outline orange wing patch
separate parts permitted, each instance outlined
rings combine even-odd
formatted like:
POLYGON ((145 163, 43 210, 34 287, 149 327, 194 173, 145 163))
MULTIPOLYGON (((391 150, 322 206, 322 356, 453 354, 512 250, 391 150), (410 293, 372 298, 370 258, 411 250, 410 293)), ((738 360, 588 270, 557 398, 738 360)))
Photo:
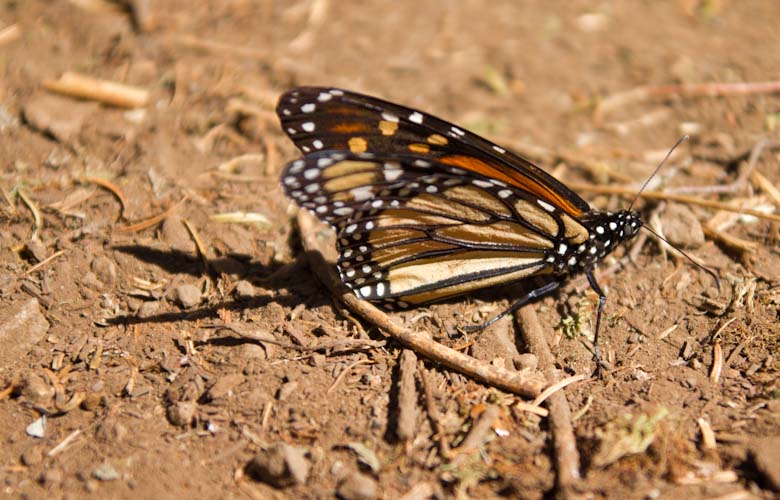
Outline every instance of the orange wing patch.
POLYGON ((526 191, 550 203, 575 218, 581 216, 583 212, 566 199, 562 197, 550 188, 516 172, 501 164, 488 163, 472 156, 460 155, 447 155, 436 159, 441 163, 465 169, 483 176, 501 181, 526 191))

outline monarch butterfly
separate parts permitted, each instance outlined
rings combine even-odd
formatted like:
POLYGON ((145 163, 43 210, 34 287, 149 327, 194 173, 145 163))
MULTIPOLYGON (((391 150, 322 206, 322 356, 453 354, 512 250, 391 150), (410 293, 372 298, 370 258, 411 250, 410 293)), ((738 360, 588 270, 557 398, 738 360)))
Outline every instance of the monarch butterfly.
POLYGON ((543 283, 522 297, 501 314, 478 327, 482 328, 533 299, 557 289, 569 276, 584 272, 592 289, 599 295, 594 342, 596 358, 598 333, 606 297, 593 274, 594 266, 622 243, 634 237, 642 225, 638 212, 630 209, 613 213, 595 210, 576 193, 527 160, 487 140, 434 116, 377 98, 335 88, 299 86, 281 95, 276 111, 285 132, 305 156, 285 165, 280 181, 287 195, 337 231, 338 269, 342 280, 359 297, 391 309, 402 309, 516 281, 534 278, 543 283))

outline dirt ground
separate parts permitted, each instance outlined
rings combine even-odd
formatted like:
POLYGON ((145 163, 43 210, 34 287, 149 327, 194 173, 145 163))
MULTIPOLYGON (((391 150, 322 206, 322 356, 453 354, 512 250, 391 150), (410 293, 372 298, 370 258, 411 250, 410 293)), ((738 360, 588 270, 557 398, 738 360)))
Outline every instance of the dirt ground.
MULTIPOLYGON (((765 213, 778 214, 780 96, 764 91, 736 95, 686 95, 680 88, 602 108, 607 96, 648 85, 757 83, 780 76, 780 11, 772 1, 748 0, 458 2, 297 0, 5 1, 0 2, 0 254, 0 484, 4 494, 29 498, 400 498, 543 498, 555 495, 556 455, 548 419, 516 397, 429 362, 410 372, 399 369, 402 348, 336 302, 313 274, 295 223, 295 209, 277 184, 283 163, 299 156, 272 112, 278 95, 297 84, 330 85, 365 92, 442 116, 533 159, 565 182, 583 185, 582 195, 599 209, 625 208, 631 198, 598 193, 603 186, 625 186, 633 193, 680 135, 692 134, 648 188, 765 213), (149 93, 146 103, 131 109, 63 96, 45 86, 67 71, 129 85, 149 93), (408 381, 418 391, 411 401, 398 388, 408 381), (248 340, 235 331, 252 331, 267 341, 248 340), (488 411, 494 418, 480 432, 477 425, 488 411), (458 447, 471 434, 477 446, 458 447), (236 212, 255 218, 238 224, 236 212)), ((595 297, 582 277, 534 304, 562 374, 589 376, 566 388, 580 460, 582 498, 772 498, 780 488, 780 321, 780 224, 772 220, 682 201, 640 200, 643 218, 716 272, 722 284, 647 238, 606 260, 598 275, 609 296, 600 344, 613 369, 596 379, 590 350, 595 297)), ((511 370, 532 364, 513 321, 502 321, 482 333, 454 333, 456 326, 486 320, 517 294, 507 286, 489 297, 468 297, 392 316, 473 357, 511 370)))

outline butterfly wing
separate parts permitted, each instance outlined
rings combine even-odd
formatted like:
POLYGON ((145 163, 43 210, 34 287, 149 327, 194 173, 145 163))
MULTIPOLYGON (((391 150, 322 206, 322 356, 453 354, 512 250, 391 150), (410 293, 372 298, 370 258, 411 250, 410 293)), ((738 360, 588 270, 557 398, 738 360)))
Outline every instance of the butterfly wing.
POLYGON ((590 210, 588 203, 551 176, 525 159, 487 140, 436 117, 373 97, 338 89, 322 87, 300 87, 291 90, 281 96, 277 108, 282 127, 300 150, 306 154, 321 150, 338 150, 356 153, 370 152, 375 153, 409 154, 444 165, 459 168, 486 179, 494 179, 514 188, 528 193, 548 206, 556 208, 577 219, 590 210))
POLYGON ((407 153, 355 153, 347 151, 320 151, 286 165, 281 181, 288 196, 334 226, 338 234, 339 270, 343 281, 362 298, 398 307, 438 300, 498 284, 550 273, 557 241, 572 245, 585 243, 589 236, 587 229, 564 211, 547 209, 533 194, 496 179, 489 179, 455 166, 407 153))

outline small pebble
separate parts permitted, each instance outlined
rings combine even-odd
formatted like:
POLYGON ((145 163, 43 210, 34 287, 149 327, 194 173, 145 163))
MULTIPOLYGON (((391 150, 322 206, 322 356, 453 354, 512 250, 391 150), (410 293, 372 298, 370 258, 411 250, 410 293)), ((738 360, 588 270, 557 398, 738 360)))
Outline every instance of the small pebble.
POLYGON ((780 492, 780 437, 763 437, 754 441, 749 450, 749 454, 757 470, 764 480, 767 486, 774 492, 780 492))
POLYGON ((256 360, 262 360, 267 358, 267 353, 263 346, 256 344, 247 343, 241 345, 239 349, 239 356, 247 359, 256 360))
POLYGON ((59 469, 53 468, 47 468, 43 471, 42 471, 38 479, 39 483, 44 486, 52 486, 57 485, 61 483, 63 479, 63 473, 59 469))
POLYGON ((101 481, 111 481, 116 480, 120 478, 120 474, 111 464, 107 463, 103 463, 95 468, 92 473, 93 477, 101 481))
POLYGON ((176 216, 170 216, 163 222, 160 233, 160 238, 169 245, 171 249, 184 254, 190 255, 194 255, 196 251, 196 247, 188 231, 181 221, 180 217, 176 216))
POLYGON ((25 432, 29 435, 36 438, 41 438, 45 437, 46 425, 46 419, 45 414, 30 424, 26 427, 25 432))
POLYGON ((161 304, 157 301, 146 301, 141 304, 137 311, 137 317, 143 319, 149 318, 157 314, 157 313, 161 304))
POLYGON ((100 107, 97 103, 79 101, 59 96, 47 94, 35 94, 27 100, 23 108, 24 119, 32 128, 49 135, 61 142, 68 143, 76 139, 86 119, 100 107))
POLYGON ((229 374, 218 379, 207 392, 208 399, 212 401, 227 398, 232 395, 235 388, 244 382, 245 378, 239 374, 229 374))
POLYGON ((255 479, 279 488, 302 484, 306 483, 309 473, 310 465, 306 457, 307 453, 305 449, 295 447, 282 443, 278 443, 258 453, 247 465, 247 472, 255 479))
POLYGON ((193 307, 201 302, 202 295, 200 291, 196 286, 189 284, 185 284, 176 288, 175 293, 176 299, 183 308, 187 309, 193 307))
POLYGON ((670 203, 660 217, 662 224, 664 234, 669 241, 675 246, 685 248, 697 248, 703 245, 705 241, 703 230, 698 218, 689 207, 681 204, 674 203, 670 203))
POLYGON ((180 401, 173 404, 167 408, 167 415, 171 424, 182 427, 190 426, 193 421, 196 409, 196 403, 192 401, 180 401))
POLYGON ((531 353, 524 353, 516 356, 513 359, 516 369, 521 370, 525 369, 532 370, 536 369, 538 365, 538 358, 535 354, 531 353))
POLYGON ((40 262, 46 259, 47 255, 47 251, 45 245, 36 239, 37 240, 32 240, 27 243, 24 248, 24 253, 31 258, 34 262, 40 262))
POLYGON ((358 472, 354 472, 343 479, 340 483, 337 489, 337 495, 344 500, 368 500, 376 497, 377 493, 377 482, 372 478, 364 474, 358 472))
POLYGON ((772 399, 767 402, 766 409, 770 412, 776 414, 780 414, 780 399, 772 399))
POLYGON ((255 296, 255 291, 253 286, 250 282, 245 280, 240 280, 236 285, 234 293, 237 299, 247 299, 251 298, 255 296))
POLYGON ((116 266, 107 256, 98 256, 91 262, 91 269, 100 281, 109 285, 115 282, 117 277, 116 266))
POLYGON ((81 280, 81 284, 85 286, 94 290, 100 290, 104 288, 104 283, 100 281, 96 274, 90 270, 82 276, 81 280))
POLYGON ((277 395, 277 400, 281 401, 285 401, 289 396, 297 390, 298 386, 297 382, 291 381, 293 382, 288 382, 283 384, 279 389, 277 395))
POLYGON ((22 385, 21 396, 29 403, 36 405, 45 406, 49 405, 54 397, 56 392, 54 387, 37 374, 30 373, 22 379, 22 385))
POLYGON ((43 453, 41 449, 37 447, 32 447, 24 451, 21 456, 21 462, 25 465, 29 467, 35 466, 40 464, 43 460, 43 453))

